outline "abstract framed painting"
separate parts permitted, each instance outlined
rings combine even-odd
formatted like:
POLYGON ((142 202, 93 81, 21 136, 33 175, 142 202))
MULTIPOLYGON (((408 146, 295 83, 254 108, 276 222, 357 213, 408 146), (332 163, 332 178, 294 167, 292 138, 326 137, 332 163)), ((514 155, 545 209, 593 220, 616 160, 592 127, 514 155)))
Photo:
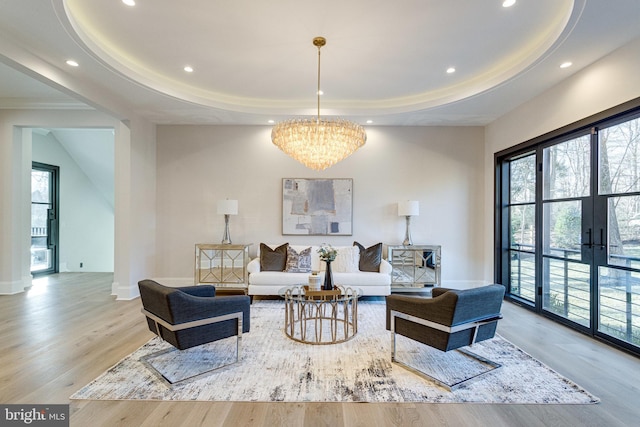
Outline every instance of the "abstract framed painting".
POLYGON ((333 179, 283 178, 282 187, 282 235, 342 235, 347 236, 352 235, 353 179, 340 178, 333 179))

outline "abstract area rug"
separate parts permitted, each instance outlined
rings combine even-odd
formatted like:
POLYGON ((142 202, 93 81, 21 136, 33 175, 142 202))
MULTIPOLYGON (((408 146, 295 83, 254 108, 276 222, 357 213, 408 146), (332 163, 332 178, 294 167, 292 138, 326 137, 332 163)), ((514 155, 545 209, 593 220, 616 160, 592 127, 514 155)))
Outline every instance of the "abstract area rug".
MULTIPOLYGON (((138 360, 142 356, 170 346, 156 337, 73 395, 71 399, 121 400, 126 399, 193 401, 357 402, 507 403, 574 404, 597 403, 599 399, 530 356, 499 336, 473 346, 474 353, 503 364, 500 368, 451 392, 418 375, 391 362, 391 337, 385 326, 385 303, 379 301, 358 303, 358 334, 348 342, 332 345, 311 345, 298 343, 286 337, 283 331, 284 305, 283 301, 256 301, 251 307, 251 332, 243 335, 240 363, 223 368, 206 377, 180 385, 167 387, 138 360)), ((399 337, 398 344, 399 360, 417 358, 441 377, 475 374, 487 368, 455 351, 444 353, 399 337)), ((171 357, 180 357, 180 364, 170 358, 166 362, 166 369, 170 370, 185 366, 201 367, 205 363, 212 363, 212 359, 235 357, 235 339, 229 339, 181 352, 173 352, 171 357)))

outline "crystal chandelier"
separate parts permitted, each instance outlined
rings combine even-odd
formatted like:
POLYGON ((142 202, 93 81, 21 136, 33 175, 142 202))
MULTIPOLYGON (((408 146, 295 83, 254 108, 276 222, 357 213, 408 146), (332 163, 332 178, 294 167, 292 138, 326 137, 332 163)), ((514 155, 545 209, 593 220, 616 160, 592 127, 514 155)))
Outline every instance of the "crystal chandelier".
POLYGON ((317 117, 292 119, 279 123, 273 127, 271 135, 273 144, 291 157, 313 170, 323 170, 343 160, 366 143, 366 133, 363 127, 358 124, 345 120, 337 118, 332 119, 320 117, 320 50, 326 43, 326 39, 322 37, 315 37, 312 44, 318 48, 318 77, 317 100, 317 117))

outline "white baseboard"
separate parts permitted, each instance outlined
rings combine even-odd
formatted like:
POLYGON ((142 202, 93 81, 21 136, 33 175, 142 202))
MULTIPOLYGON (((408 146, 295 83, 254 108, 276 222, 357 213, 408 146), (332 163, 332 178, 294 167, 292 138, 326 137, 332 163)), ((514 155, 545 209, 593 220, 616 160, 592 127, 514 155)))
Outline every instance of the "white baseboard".
POLYGON ((132 300, 139 297, 139 290, 137 286, 121 286, 119 282, 112 282, 112 295, 116 297, 116 300, 132 300))
POLYGON ((194 285, 194 277, 164 277, 160 278, 150 278, 153 280, 165 286, 173 287, 192 286, 194 285))
MULTIPOLYGON (((490 284, 488 282, 481 280, 447 280, 442 283, 441 287, 456 289, 465 289, 474 288, 490 284)), ((194 285, 194 277, 160 277, 151 279, 163 285, 172 287, 189 286, 194 285)))
MULTIPOLYGON (((113 282, 111 294, 116 297, 116 300, 132 300, 140 296, 138 287, 136 282, 135 286, 123 286, 118 282, 113 282)), ((178 277, 173 277, 171 278, 150 278, 153 280, 163 285, 171 287, 194 286, 194 277, 186 277, 182 278, 178 277)))
POLYGON ((6 281, 0 282, 0 295, 11 295, 20 293, 24 292, 26 287, 30 286, 32 285, 30 279, 28 286, 25 286, 25 280, 18 280, 16 281, 6 281))
POLYGON ((441 286, 445 288, 458 289, 469 289, 484 286, 489 284, 488 282, 481 280, 448 280, 443 282, 441 286))

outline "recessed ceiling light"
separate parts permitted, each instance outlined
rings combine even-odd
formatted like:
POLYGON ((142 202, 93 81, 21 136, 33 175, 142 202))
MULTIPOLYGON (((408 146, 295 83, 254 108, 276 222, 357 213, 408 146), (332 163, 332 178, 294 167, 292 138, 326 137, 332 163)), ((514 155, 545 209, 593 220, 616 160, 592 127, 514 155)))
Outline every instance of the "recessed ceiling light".
POLYGON ((568 67, 572 66, 572 62, 567 61, 567 62, 562 63, 560 66, 560 68, 570 68, 568 67))
POLYGON ((502 6, 506 8, 509 7, 513 6, 516 2, 516 0, 504 0, 502 4, 502 6))
POLYGON ((76 61, 72 60, 68 60, 67 59, 66 64, 73 67, 78 67, 79 65, 76 61))
POLYGON ((373 122, 373 120, 370 120, 370 119, 365 122, 368 124, 372 124, 373 122))
POLYGON ((318 90, 320 91, 317 91, 317 95, 324 95, 324 92, 322 90, 318 90))
POLYGON ((455 67, 450 67, 445 71, 449 74, 455 73, 456 70, 455 67))
POLYGON ((275 120, 271 119, 269 120, 268 121, 269 124, 274 124, 275 122, 275 120))
POLYGON ((190 66, 186 66, 183 68, 185 72, 191 73, 195 70, 190 66))
POLYGON ((136 4, 134 0, 122 0, 123 3, 128 6, 135 6, 135 4, 136 4))

